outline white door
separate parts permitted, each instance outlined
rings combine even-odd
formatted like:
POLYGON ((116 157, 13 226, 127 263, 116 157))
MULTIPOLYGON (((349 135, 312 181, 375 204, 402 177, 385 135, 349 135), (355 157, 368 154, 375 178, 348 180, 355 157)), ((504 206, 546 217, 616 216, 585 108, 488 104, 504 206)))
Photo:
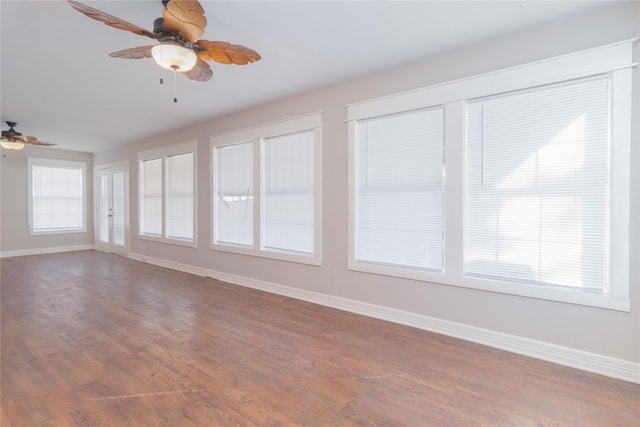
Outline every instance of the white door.
POLYGON ((114 166, 96 167, 96 249, 101 251, 127 255, 129 246, 128 193, 128 165, 112 165, 114 166))

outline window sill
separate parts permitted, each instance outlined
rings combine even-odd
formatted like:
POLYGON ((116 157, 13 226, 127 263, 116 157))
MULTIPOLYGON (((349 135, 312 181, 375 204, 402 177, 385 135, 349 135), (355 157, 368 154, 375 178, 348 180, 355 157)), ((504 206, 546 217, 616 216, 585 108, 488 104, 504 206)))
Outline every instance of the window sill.
POLYGON ((88 229, 84 228, 81 229, 77 228, 71 229, 54 229, 34 230, 30 230, 30 235, 32 236, 45 235, 68 234, 86 233, 88 229))
POLYGON ((278 252, 271 250, 259 250, 252 247, 244 246, 234 246, 227 244, 213 244, 211 250, 264 258, 317 266, 321 266, 321 260, 320 256, 312 254, 306 255, 298 254, 290 252, 278 252))
POLYGON ((197 248, 197 241, 189 241, 174 239, 170 239, 166 238, 147 235, 137 235, 140 240, 152 241, 153 242, 170 244, 180 246, 188 247, 197 248))
POLYGON ((625 312, 630 312, 630 302, 629 298, 606 293, 587 292, 576 288, 560 288, 514 283, 496 280, 471 277, 454 277, 445 273, 371 264, 360 262, 349 262, 348 270, 433 283, 517 296, 606 309, 625 312))

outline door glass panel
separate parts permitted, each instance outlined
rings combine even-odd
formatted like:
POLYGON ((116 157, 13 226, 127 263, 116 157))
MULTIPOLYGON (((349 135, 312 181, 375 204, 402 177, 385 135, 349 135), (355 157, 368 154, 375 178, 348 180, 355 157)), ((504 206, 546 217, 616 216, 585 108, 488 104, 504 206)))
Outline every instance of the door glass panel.
POLYGON ((100 174, 100 194, 99 213, 100 217, 99 224, 99 238, 100 242, 109 243, 109 174, 100 174))
POLYGON ((113 218, 112 216, 113 224, 113 244, 120 245, 124 245, 125 219, 125 177, 123 172, 116 172, 112 175, 113 179, 113 218))

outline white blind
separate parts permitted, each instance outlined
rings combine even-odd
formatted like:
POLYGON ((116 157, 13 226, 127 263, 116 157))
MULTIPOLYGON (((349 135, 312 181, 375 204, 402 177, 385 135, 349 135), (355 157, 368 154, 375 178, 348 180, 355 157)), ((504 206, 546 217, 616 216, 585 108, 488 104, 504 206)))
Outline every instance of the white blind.
POLYGON ((163 181, 162 177, 163 159, 157 159, 140 161, 141 194, 140 197, 141 202, 140 209, 140 234, 144 234, 156 236, 162 236, 162 193, 163 181))
POLYGON ((314 130, 305 131, 264 139, 264 242, 264 247, 295 252, 314 253, 314 130))
POLYGON ((469 102, 468 107, 464 212, 464 271, 466 275, 518 282, 576 287, 601 291, 605 290, 606 272, 609 130, 609 92, 607 76, 599 76, 477 99, 469 102))
POLYGON ((253 210, 254 206, 253 185, 253 143, 248 143, 234 145, 215 148, 216 171, 215 194, 214 198, 215 208, 215 241, 249 246, 253 245, 253 210))
POLYGON ((444 115, 443 108, 439 107, 356 121, 355 246, 355 256, 357 261, 386 265, 441 271, 443 267, 444 233, 444 187, 443 178, 444 156, 444 115))
POLYGON ((167 157, 167 171, 166 224, 166 238, 190 241, 194 241, 194 159, 195 157, 193 153, 185 154, 167 157))
POLYGON ((84 228, 83 219, 83 168, 67 168, 32 166, 32 231, 77 230, 84 228))

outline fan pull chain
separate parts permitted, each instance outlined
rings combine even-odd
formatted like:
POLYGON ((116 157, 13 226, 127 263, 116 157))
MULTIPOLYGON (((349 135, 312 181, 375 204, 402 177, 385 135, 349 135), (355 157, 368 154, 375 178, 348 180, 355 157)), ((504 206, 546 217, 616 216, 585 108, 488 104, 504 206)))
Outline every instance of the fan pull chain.
MULTIPOLYGON (((164 83, 163 76, 163 70, 164 69, 160 68, 160 84, 162 85, 164 83)), ((160 53, 161 63, 163 62, 163 49, 160 49, 160 53)))
POLYGON ((174 69, 174 103, 177 103, 177 71, 178 70, 174 69))

